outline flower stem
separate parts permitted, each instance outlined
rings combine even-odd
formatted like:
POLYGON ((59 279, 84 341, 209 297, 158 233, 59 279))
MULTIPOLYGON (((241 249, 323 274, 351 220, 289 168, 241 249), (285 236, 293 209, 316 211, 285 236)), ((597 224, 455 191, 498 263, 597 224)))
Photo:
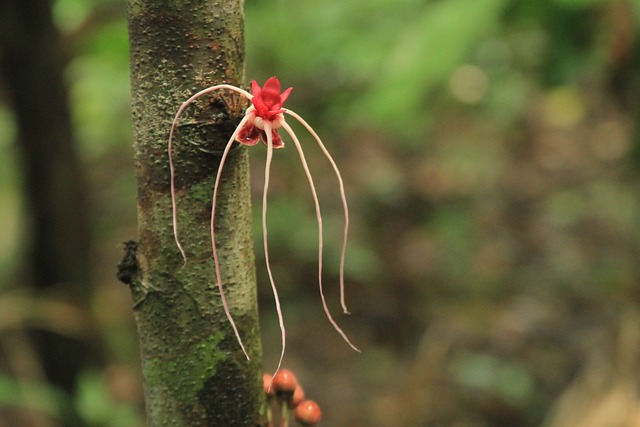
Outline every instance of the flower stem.
POLYGON ((281 354, 274 376, 280 368, 284 357, 286 341, 286 334, 283 317, 278 294, 275 284, 270 264, 268 248, 267 215, 267 198, 269 183, 270 170, 273 153, 273 146, 272 127, 270 122, 264 121, 264 128, 267 138, 267 154, 265 164, 264 189, 263 187, 262 213, 263 241, 266 266, 275 301, 276 308, 281 332, 281 354))

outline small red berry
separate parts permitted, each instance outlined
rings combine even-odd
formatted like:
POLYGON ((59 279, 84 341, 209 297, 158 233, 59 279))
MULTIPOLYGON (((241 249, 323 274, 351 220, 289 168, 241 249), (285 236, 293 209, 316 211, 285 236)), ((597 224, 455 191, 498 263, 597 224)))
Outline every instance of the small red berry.
POLYGON ((275 390, 276 395, 286 397, 291 396, 294 392, 297 386, 297 380, 294 374, 289 370, 285 369, 281 369, 274 375, 271 383, 271 387, 275 390))
POLYGON ((295 389, 291 398, 287 401, 289 408, 294 408, 298 406, 305 399, 305 395, 304 391, 300 385, 298 385, 295 389))
POLYGON ((305 400, 298 405, 295 409, 295 419, 300 423, 305 426, 313 426, 317 424, 321 419, 322 415, 321 411, 319 407, 314 401, 310 400, 305 400))
POLYGON ((264 373, 263 376, 263 389, 268 398, 274 397, 275 393, 272 387, 272 377, 269 373, 264 373))

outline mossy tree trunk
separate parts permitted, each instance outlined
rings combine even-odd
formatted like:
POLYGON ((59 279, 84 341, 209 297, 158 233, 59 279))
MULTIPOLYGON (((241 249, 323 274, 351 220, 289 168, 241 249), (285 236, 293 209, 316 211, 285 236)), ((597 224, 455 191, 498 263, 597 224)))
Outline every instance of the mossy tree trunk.
POLYGON ((174 115, 181 103, 198 90, 217 83, 242 84, 244 67, 243 0, 128 0, 134 140, 138 187, 139 241, 128 246, 130 251, 120 267, 120 276, 131 288, 140 340, 148 417, 150 426, 192 427, 201 426, 253 426, 259 423, 262 394, 259 333, 251 219, 247 151, 241 147, 234 148, 225 166, 216 211, 216 235, 223 283, 230 308, 251 359, 247 361, 225 315, 216 287, 209 228, 213 185, 222 150, 240 117, 225 101, 210 95, 190 106, 181 119, 174 145, 179 232, 188 260, 185 266, 173 237, 169 165, 167 153, 168 132, 174 115))

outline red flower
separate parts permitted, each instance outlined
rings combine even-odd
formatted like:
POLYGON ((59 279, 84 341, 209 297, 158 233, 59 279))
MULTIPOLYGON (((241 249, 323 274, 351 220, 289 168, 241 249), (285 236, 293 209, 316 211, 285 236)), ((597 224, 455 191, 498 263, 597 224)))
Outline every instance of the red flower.
POLYGON ((253 96, 252 103, 256 109, 256 116, 266 120, 272 121, 278 116, 285 111, 282 106, 288 97, 292 89, 293 88, 289 88, 280 94, 280 83, 276 77, 272 77, 267 80, 262 89, 254 79, 251 83, 251 89, 253 96))
MULTIPOLYGON (((255 81, 251 81, 251 92, 229 84, 220 84, 208 87, 198 92, 181 104, 173 120, 169 133, 168 150, 173 227, 175 242, 186 264, 187 256, 179 240, 178 231, 175 176, 175 168, 172 157, 173 138, 179 124, 179 119, 184 110, 194 101, 204 95, 222 90, 231 91, 251 101, 252 105, 247 108, 244 116, 229 139, 220 158, 213 190, 211 213, 211 240, 217 287, 226 316, 247 359, 250 360, 232 316, 225 297, 216 246, 214 221, 216 216, 216 205, 223 167, 231 149, 236 141, 246 145, 256 145, 260 139, 268 146, 265 167, 262 219, 265 260, 274 297, 281 331, 282 347, 277 373, 283 360, 285 347, 285 329, 277 291, 269 263, 266 222, 267 204, 267 195, 273 148, 282 148, 284 145, 278 133, 279 128, 283 128, 291 138, 299 154, 301 162, 310 186, 315 206, 318 225, 318 253, 321 261, 323 249, 323 228, 319 202, 311 173, 306 162, 302 146, 293 130, 285 120, 285 114, 297 121, 310 133, 333 168, 337 177, 344 214, 343 242, 340 263, 340 300, 344 313, 348 313, 344 298, 345 257, 349 224, 348 207, 342 178, 339 169, 318 135, 304 119, 292 110, 282 108, 292 89, 281 92, 280 82, 273 76, 261 88, 255 81)), ((318 262, 318 285, 325 314, 333 327, 354 350, 359 352, 333 318, 326 303, 322 283, 322 262, 318 262)), ((313 425, 321 416, 316 404, 308 404, 301 408, 297 407, 306 425, 313 425)), ((268 393, 272 382, 277 394, 276 379, 265 377, 263 380, 268 393)), ((290 393, 296 394, 295 386, 290 393)))
POLYGON ((252 106, 248 109, 246 114, 250 118, 238 133, 237 141, 246 145, 255 145, 261 139, 266 146, 267 142, 267 137, 263 124, 264 120, 272 123, 272 145, 274 149, 285 147, 278 133, 277 128, 279 128, 283 119, 282 113, 285 111, 282 107, 291 92, 292 88, 287 89, 281 93, 281 87, 279 82, 276 77, 272 77, 267 80, 262 88, 259 85, 254 79, 251 83, 252 99, 251 98, 252 106))

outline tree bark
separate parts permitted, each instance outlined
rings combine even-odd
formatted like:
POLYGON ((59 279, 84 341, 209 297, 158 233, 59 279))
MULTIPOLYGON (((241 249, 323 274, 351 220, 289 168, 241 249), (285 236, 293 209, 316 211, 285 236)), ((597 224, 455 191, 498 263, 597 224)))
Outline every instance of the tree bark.
POLYGON ((181 103, 198 90, 217 83, 241 84, 244 70, 243 0, 183 0, 128 0, 135 161, 137 170, 138 196, 139 242, 127 244, 128 254, 120 265, 119 276, 131 288, 141 347, 148 419, 151 426, 252 426, 260 423, 263 398, 260 362, 261 358, 254 263, 247 152, 243 147, 234 148, 225 165, 216 210, 216 235, 223 284, 230 308, 251 359, 247 361, 228 321, 217 293, 209 227, 213 186, 221 153, 241 115, 213 95, 191 105, 180 120, 174 145, 179 236, 189 259, 185 265, 174 241, 167 142, 172 119, 181 103))

